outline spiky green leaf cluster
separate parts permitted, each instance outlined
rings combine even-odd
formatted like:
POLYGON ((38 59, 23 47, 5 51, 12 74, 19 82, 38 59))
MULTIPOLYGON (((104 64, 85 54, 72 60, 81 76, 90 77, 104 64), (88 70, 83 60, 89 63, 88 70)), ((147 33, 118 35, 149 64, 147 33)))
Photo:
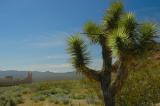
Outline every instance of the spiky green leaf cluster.
POLYGON ((113 3, 109 9, 107 11, 106 15, 104 17, 104 22, 103 23, 106 30, 111 30, 117 27, 118 26, 118 22, 123 12, 123 4, 120 2, 117 2, 113 3))
POLYGON ((146 22, 148 23, 142 23, 144 24, 140 25, 140 42, 143 44, 147 43, 152 41, 154 36, 156 35, 156 25, 152 23, 146 22))
POLYGON ((153 50, 155 46, 156 48, 156 44, 157 44, 154 39, 157 35, 157 29, 156 25, 152 23, 147 22, 145 23, 144 23, 138 26, 138 28, 137 28, 139 32, 138 33, 138 42, 136 46, 136 49, 138 53, 138 55, 142 56, 143 55, 149 54, 152 50, 152 48, 153 50))
POLYGON ((135 36, 133 36, 136 26, 137 26, 137 22, 136 21, 133 13, 127 13, 123 15, 119 23, 119 27, 124 27, 125 28, 127 33, 131 35, 133 37, 135 36))
POLYGON ((125 28, 123 27, 116 29, 110 33, 110 36, 107 43, 108 43, 108 44, 111 49, 113 56, 115 56, 119 57, 122 53, 127 52, 125 51, 129 46, 130 42, 128 34, 126 32, 125 28))
POLYGON ((72 36, 68 38, 68 46, 69 44, 67 51, 68 49, 68 52, 71 56, 72 65, 77 68, 80 68, 84 66, 89 64, 90 59, 89 54, 87 50, 87 46, 81 38, 77 35, 78 36, 72 36))
POLYGON ((100 41, 100 37, 103 36, 104 32, 103 33, 102 27, 93 22, 89 21, 91 22, 87 22, 84 27, 84 31, 87 36, 91 41, 93 43, 99 43, 100 41))
POLYGON ((125 55, 130 52, 134 45, 135 45, 136 41, 136 28, 137 24, 133 14, 131 13, 127 13, 123 15, 122 16, 118 23, 118 28, 115 28, 113 31, 112 30, 108 39, 108 44, 110 47, 112 51, 113 55, 113 56, 120 57, 121 54, 125 55))
POLYGON ((156 26, 152 23, 148 23, 138 24, 134 17, 133 13, 127 13, 123 15, 119 21, 118 28, 115 28, 112 32, 111 30, 110 36, 108 40, 109 41, 108 43, 112 51, 113 55, 114 56, 118 57, 118 58, 123 55, 131 55, 136 57, 139 56, 144 56, 142 55, 146 54, 146 50, 150 47, 148 46, 152 46, 153 42, 153 38, 156 34, 156 26))

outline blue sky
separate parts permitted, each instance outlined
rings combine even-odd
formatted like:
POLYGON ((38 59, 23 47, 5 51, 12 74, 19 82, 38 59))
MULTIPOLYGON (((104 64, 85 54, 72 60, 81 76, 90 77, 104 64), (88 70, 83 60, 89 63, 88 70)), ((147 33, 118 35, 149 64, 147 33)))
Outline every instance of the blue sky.
MULTIPOLYGON (((84 23, 90 20, 92 20, 96 22, 100 22, 103 17, 104 13, 106 9, 109 5, 109 0, 0 0, 0 70, 18 70, 43 71, 64 72, 73 70, 69 62, 69 57, 66 52, 66 37, 77 32, 81 32, 83 28, 84 23)), ((125 9, 128 11, 133 11, 136 15, 138 20, 144 21, 145 20, 150 20, 156 22, 160 22, 160 0, 124 0, 125 4, 125 9)), ((93 46, 95 47, 90 47, 92 56, 96 62, 93 62, 91 66, 99 68, 101 62, 99 58, 101 53, 97 52, 100 48, 93 46)))

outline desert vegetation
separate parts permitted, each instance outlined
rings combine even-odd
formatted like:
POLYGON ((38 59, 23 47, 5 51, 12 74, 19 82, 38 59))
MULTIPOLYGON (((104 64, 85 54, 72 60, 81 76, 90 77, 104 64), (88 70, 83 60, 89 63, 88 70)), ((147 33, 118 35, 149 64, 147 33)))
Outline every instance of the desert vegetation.
MULTIPOLYGON (((103 98, 102 93, 99 86, 97 82, 91 82, 86 79, 83 79, 79 80, 73 80, 42 82, 30 84, 21 85, 12 87, 6 87, 0 88, 0 94, 1 92, 0 101, 0 106, 45 106, 43 105, 55 106, 103 106, 103 98)), ((160 69, 159 71, 160 65, 160 61, 158 60, 152 60, 154 61, 147 60, 149 61, 145 61, 143 65, 139 66, 138 70, 132 70, 132 71, 128 76, 127 80, 122 89, 121 92, 118 93, 116 101, 116 105, 119 106, 151 106, 159 103, 160 101, 160 69)))
POLYGON ((16 105, 23 106, 27 106, 31 105, 36 106, 43 106, 44 104, 48 104, 51 106, 55 105, 58 106, 62 106, 67 105, 71 106, 71 105, 75 106, 80 105, 94 105, 101 106, 101 101, 98 97, 93 91, 93 93, 89 92, 86 88, 89 85, 87 85, 80 80, 70 80, 66 81, 56 81, 48 82, 36 83, 28 85, 23 85, 12 87, 8 87, 0 88, 2 95, 0 98, 1 103, 0 106, 18 106, 16 105))
POLYGON ((68 80, 60 80, 40 82, 35 82, 31 83, 32 78, 32 74, 30 73, 28 78, 22 81, 23 84, 19 83, 15 84, 8 84, 15 86, 0 87, 0 106, 154 106, 160 103, 160 47, 159 43, 155 40, 157 36, 157 30, 158 28, 156 24, 149 22, 139 22, 136 18, 133 13, 125 11, 123 3, 118 1, 113 2, 109 8, 104 15, 103 20, 99 24, 91 21, 86 23, 84 26, 84 31, 80 33, 70 36, 67 40, 68 47, 67 50, 70 55, 71 64, 75 69, 77 73, 82 75, 82 77, 68 80), (90 65, 92 59, 88 50, 89 44, 94 45, 99 45, 101 51, 96 51, 101 53, 102 66, 100 70, 93 69, 90 65))

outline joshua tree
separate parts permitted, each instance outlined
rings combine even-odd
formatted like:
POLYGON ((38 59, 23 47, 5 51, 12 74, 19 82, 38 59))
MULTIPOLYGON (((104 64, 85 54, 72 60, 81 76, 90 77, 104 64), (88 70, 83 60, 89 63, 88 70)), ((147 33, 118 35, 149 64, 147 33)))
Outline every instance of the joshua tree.
POLYGON ((102 50, 102 62, 103 60, 102 69, 100 70, 96 70, 92 69, 89 67, 90 59, 89 53, 87 49, 87 45, 83 39, 78 35, 69 37, 68 40, 68 52, 71 56, 71 61, 76 70, 84 75, 88 78, 93 80, 99 82, 102 92, 105 106, 114 106, 115 104, 115 98, 116 94, 120 91, 127 77, 129 70, 133 65, 141 60, 150 53, 151 49, 153 48, 156 43, 153 39, 155 37, 156 33, 156 25, 153 24, 148 22, 138 23, 135 18, 133 14, 131 13, 124 12, 123 5, 121 2, 114 2, 108 10, 103 19, 102 23, 98 24, 91 22, 86 23, 83 34, 90 40, 92 44, 99 44, 102 50), (113 59, 117 61, 113 63, 113 59))

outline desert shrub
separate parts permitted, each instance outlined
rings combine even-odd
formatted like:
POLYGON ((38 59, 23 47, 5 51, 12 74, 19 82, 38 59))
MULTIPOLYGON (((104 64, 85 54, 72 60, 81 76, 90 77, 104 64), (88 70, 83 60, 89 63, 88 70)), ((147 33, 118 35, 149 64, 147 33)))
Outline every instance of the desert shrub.
POLYGON ((72 100, 73 99, 85 99, 86 97, 86 95, 82 94, 75 94, 77 93, 71 95, 72 100))
POLYGON ((31 100, 35 101, 33 102, 45 101, 47 97, 44 95, 43 95, 37 94, 39 95, 35 95, 31 97, 31 100))
POLYGON ((55 96, 51 96, 49 99, 49 102, 52 102, 56 104, 62 104, 66 105, 70 103, 71 102, 71 98, 70 100, 69 96, 62 95, 64 96, 60 95, 53 95, 55 96))
POLYGON ((63 94, 65 95, 70 94, 71 91, 68 89, 59 88, 55 88, 56 93, 64 95, 63 94))
POLYGON ((11 100, 7 102, 6 106, 16 106, 16 103, 15 105, 14 101, 11 100))
POLYGON ((69 81, 55 81, 53 84, 55 88, 59 88, 63 89, 70 90, 72 89, 74 82, 72 81, 67 80, 69 81))
POLYGON ((159 71, 160 62, 153 63, 151 64, 150 62, 146 64, 148 65, 141 68, 137 71, 134 71, 130 72, 128 79, 125 85, 121 91, 118 95, 117 104, 119 106, 150 106, 152 105, 160 102, 160 69, 159 71))
POLYGON ((22 89, 21 87, 14 86, 16 87, 5 87, 0 89, 1 94, 0 99, 0 106, 17 106, 15 105, 19 104, 23 103, 22 92, 21 93, 22 89))
POLYGON ((1 97, 0 95, 0 106, 15 106, 19 103, 15 103, 17 102, 13 99, 15 98, 12 98, 6 95, 2 95, 1 97))
POLYGON ((46 82, 45 83, 43 82, 39 83, 35 83, 31 85, 30 84, 30 89, 35 92, 46 90, 50 89, 51 88, 51 84, 50 84, 46 82))
MULTIPOLYGON (((43 87, 43 91, 41 88, 41 90, 39 89, 32 95, 31 100, 35 101, 36 102, 41 101, 45 101, 43 100, 49 99, 49 101, 51 101, 52 103, 52 101, 57 103, 61 102, 58 100, 60 100, 60 96, 62 96, 62 97, 66 95, 69 95, 70 91, 70 90, 63 89, 59 87, 55 88, 57 87, 53 86, 55 87, 51 87, 55 84, 53 83, 52 82, 50 86, 48 89, 44 89, 43 87), (56 100, 53 100, 53 96, 54 98, 56 100), (58 98, 55 97, 58 96, 58 98)), ((43 83, 42 85, 45 86, 45 84, 47 84, 48 87, 48 84, 47 83, 43 83)), ((66 100, 61 99, 64 101, 66 100)), ((40 85, 41 87, 41 83, 40 85)))
POLYGON ((69 90, 64 89, 63 92, 63 93, 67 95, 68 93, 69 95, 71 91, 69 90))
POLYGON ((14 99, 13 99, 16 104, 20 104, 24 102, 23 101, 22 97, 14 97, 14 99))
POLYGON ((66 105, 70 103, 70 99, 68 97, 64 97, 61 99, 63 104, 66 105))
POLYGON ((22 92, 22 94, 26 94, 31 93, 31 90, 29 88, 25 88, 22 92))
POLYGON ((61 103, 60 102, 56 96, 52 96, 49 98, 49 102, 57 104, 61 103))
POLYGON ((41 95, 43 95, 48 96, 52 94, 56 94, 56 92, 51 90, 46 90, 44 91, 40 91, 36 94, 41 95))

